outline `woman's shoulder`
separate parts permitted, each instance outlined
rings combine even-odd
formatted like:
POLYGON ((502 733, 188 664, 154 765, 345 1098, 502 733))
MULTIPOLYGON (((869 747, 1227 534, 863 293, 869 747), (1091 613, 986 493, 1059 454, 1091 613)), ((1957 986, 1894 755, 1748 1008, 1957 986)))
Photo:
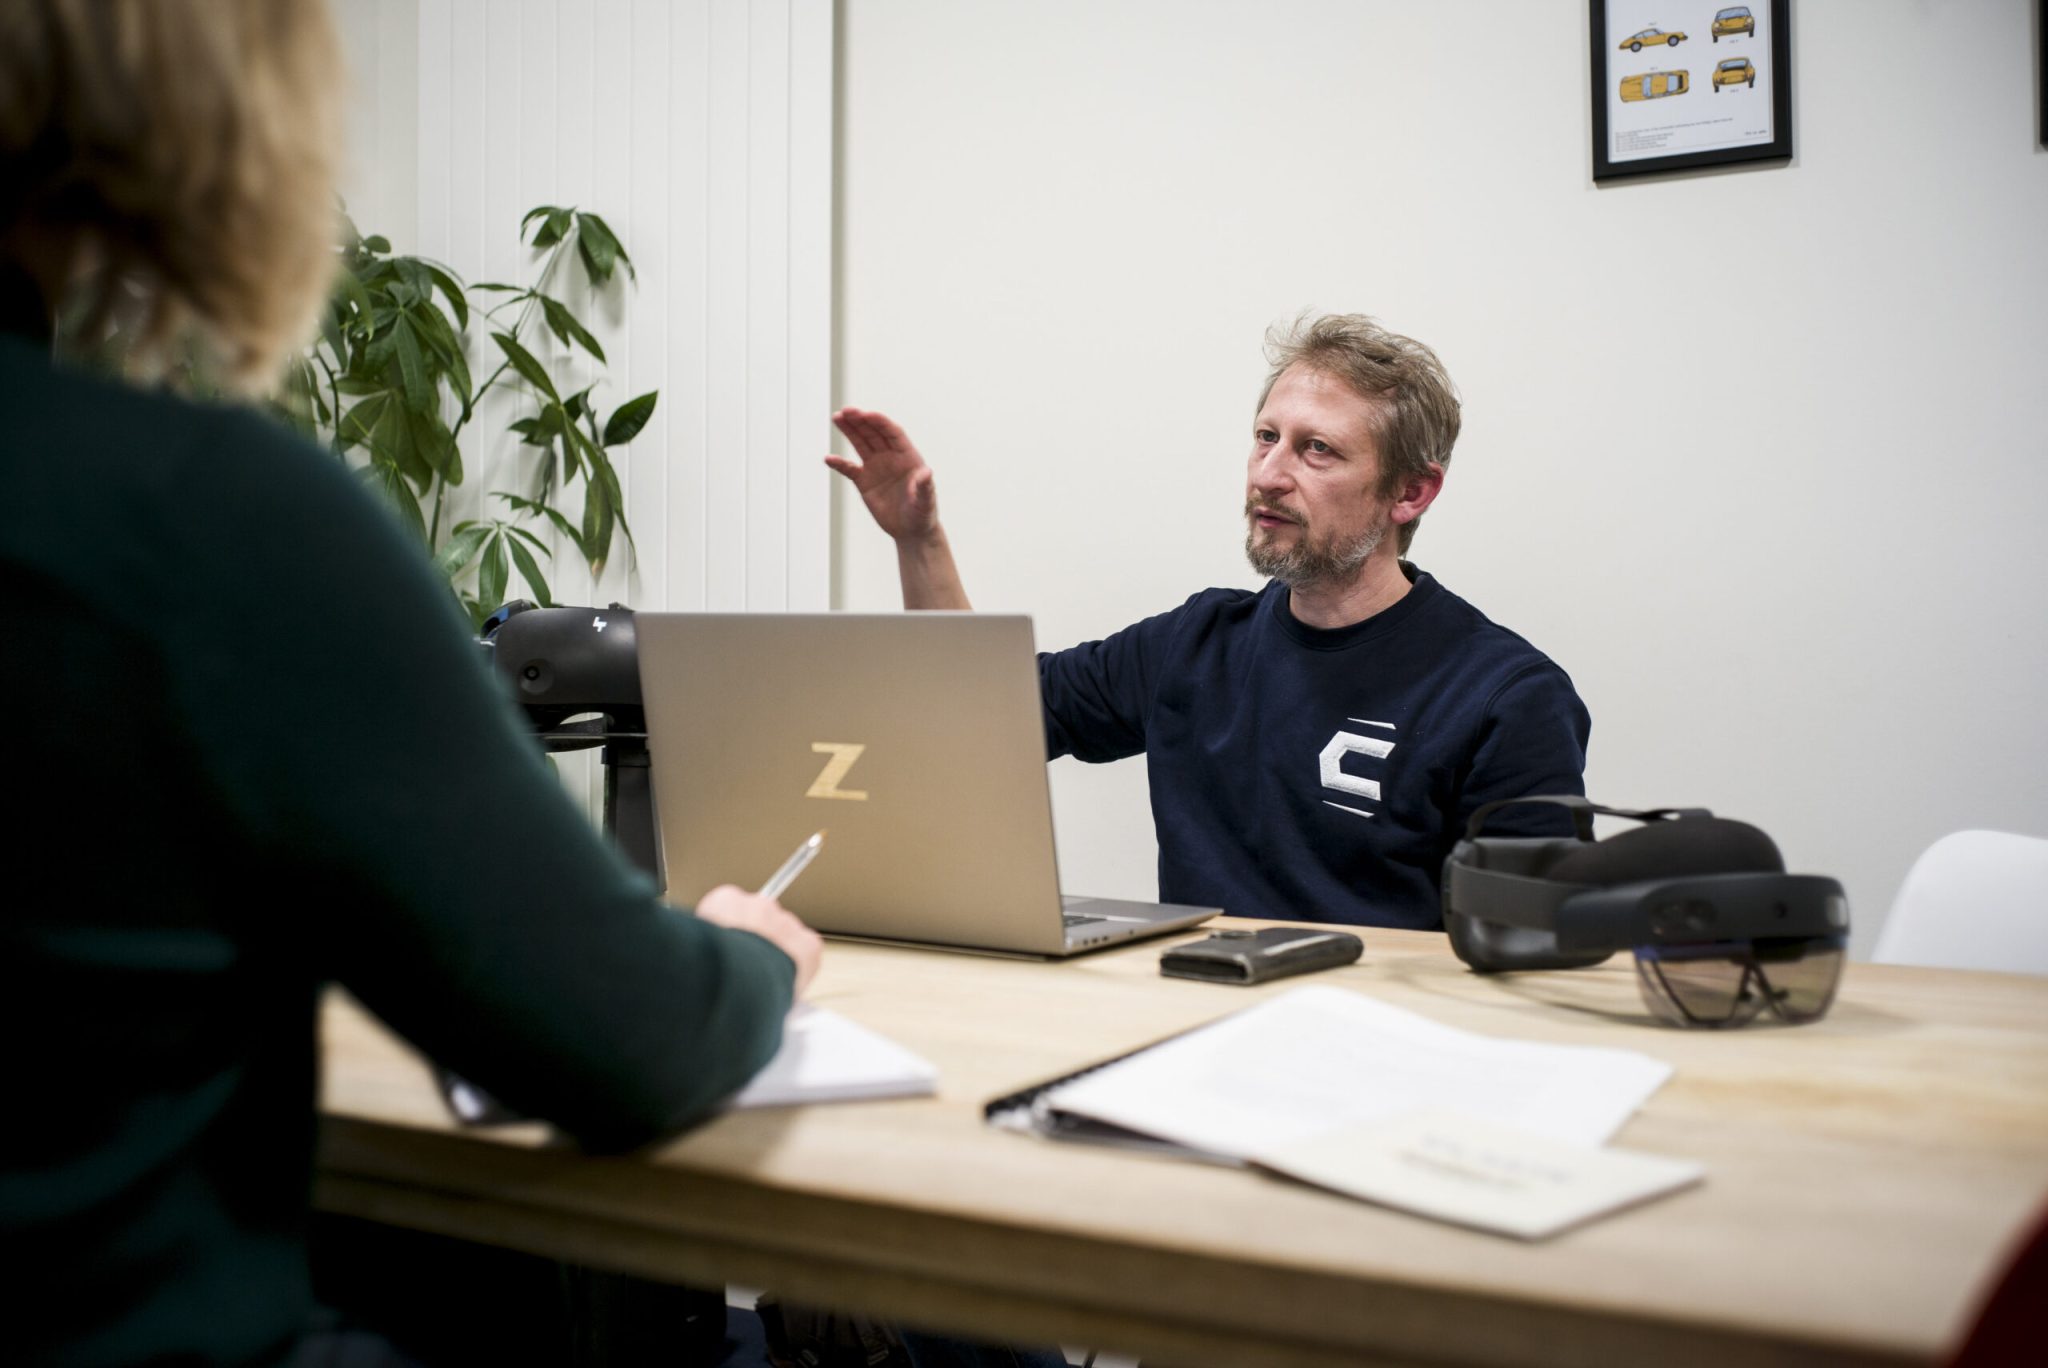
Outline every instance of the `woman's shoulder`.
POLYGON ((341 460, 269 415, 244 405, 198 400, 92 375, 29 353, 10 339, 0 354, 0 410, 8 414, 7 434, 0 442, 0 556, 38 571, 119 617, 140 619, 173 611, 181 601, 313 587, 334 578, 323 565, 351 580, 418 570, 419 549, 341 460))

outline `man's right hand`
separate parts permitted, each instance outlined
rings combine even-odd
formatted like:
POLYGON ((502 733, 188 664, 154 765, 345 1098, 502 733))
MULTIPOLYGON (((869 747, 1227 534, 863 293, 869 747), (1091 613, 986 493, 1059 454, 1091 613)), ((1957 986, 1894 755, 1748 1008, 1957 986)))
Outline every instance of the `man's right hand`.
POLYGON ((700 919, 730 929, 750 932, 767 940, 788 955, 796 967, 794 995, 800 999, 819 968, 823 941, 814 931, 773 899, 730 885, 721 885, 704 894, 694 910, 700 919))
POLYGON ((881 413, 847 407, 833 414, 832 422, 854 447, 859 462, 835 455, 825 456, 826 465, 855 485, 876 524, 895 541, 905 608, 966 610, 971 607, 938 516, 933 473, 899 424, 881 413))
POLYGON ((848 407, 831 416, 835 427, 847 438, 860 458, 858 462, 836 455, 825 456, 826 465, 853 483, 879 527, 897 542, 930 540, 939 529, 933 473, 901 426, 884 414, 848 407))

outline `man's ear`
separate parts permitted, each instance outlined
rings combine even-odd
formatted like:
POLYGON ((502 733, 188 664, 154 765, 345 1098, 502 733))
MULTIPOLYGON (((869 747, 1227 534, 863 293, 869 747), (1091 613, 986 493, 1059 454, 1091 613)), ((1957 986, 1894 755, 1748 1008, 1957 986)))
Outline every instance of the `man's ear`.
POLYGON ((1389 513, 1390 521, 1398 526, 1409 524, 1420 518, 1441 492, 1445 477, 1444 466, 1431 462, 1426 474, 1408 479, 1397 488, 1395 499, 1389 513))

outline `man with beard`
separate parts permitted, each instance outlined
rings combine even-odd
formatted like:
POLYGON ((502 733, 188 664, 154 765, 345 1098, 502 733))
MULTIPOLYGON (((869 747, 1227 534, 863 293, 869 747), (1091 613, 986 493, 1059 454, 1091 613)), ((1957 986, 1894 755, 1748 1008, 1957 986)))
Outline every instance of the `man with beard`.
MULTIPOLYGON (((1580 793, 1590 719, 1565 672, 1402 557, 1440 489, 1461 420, 1455 390, 1433 351, 1359 314, 1316 318, 1268 336, 1271 371, 1253 423, 1246 484, 1247 558, 1269 581, 1261 591, 1212 588, 1106 639, 1038 657, 1050 755, 1102 762, 1145 753, 1158 838, 1160 899, 1258 917, 1440 930, 1439 870, 1470 815, 1487 801, 1538 793, 1580 793)), ((932 473, 898 424, 878 413, 848 408, 833 417, 860 459, 827 456, 827 464, 855 485, 878 525, 895 540, 907 609, 970 608, 938 514, 932 473)), ((1569 825, 1533 806, 1506 810, 1488 822, 1488 834, 1569 834, 1569 825)))

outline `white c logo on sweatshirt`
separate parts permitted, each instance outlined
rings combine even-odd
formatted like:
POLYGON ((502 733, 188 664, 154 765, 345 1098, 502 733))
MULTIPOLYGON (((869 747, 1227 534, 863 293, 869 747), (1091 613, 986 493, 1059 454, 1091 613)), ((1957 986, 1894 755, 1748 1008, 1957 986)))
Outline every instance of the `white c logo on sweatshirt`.
MULTIPOLYGON (((1344 756, 1357 753, 1384 760, 1396 746, 1394 742, 1339 729, 1318 755, 1321 783, 1323 787, 1374 801, 1381 800, 1382 792, 1378 781, 1345 772, 1342 767, 1344 756)), ((1374 814, 1363 809, 1325 799, 1325 804, 1369 818, 1374 814)), ((1394 731, 1393 724, 1352 718, 1347 721, 1394 731)))

